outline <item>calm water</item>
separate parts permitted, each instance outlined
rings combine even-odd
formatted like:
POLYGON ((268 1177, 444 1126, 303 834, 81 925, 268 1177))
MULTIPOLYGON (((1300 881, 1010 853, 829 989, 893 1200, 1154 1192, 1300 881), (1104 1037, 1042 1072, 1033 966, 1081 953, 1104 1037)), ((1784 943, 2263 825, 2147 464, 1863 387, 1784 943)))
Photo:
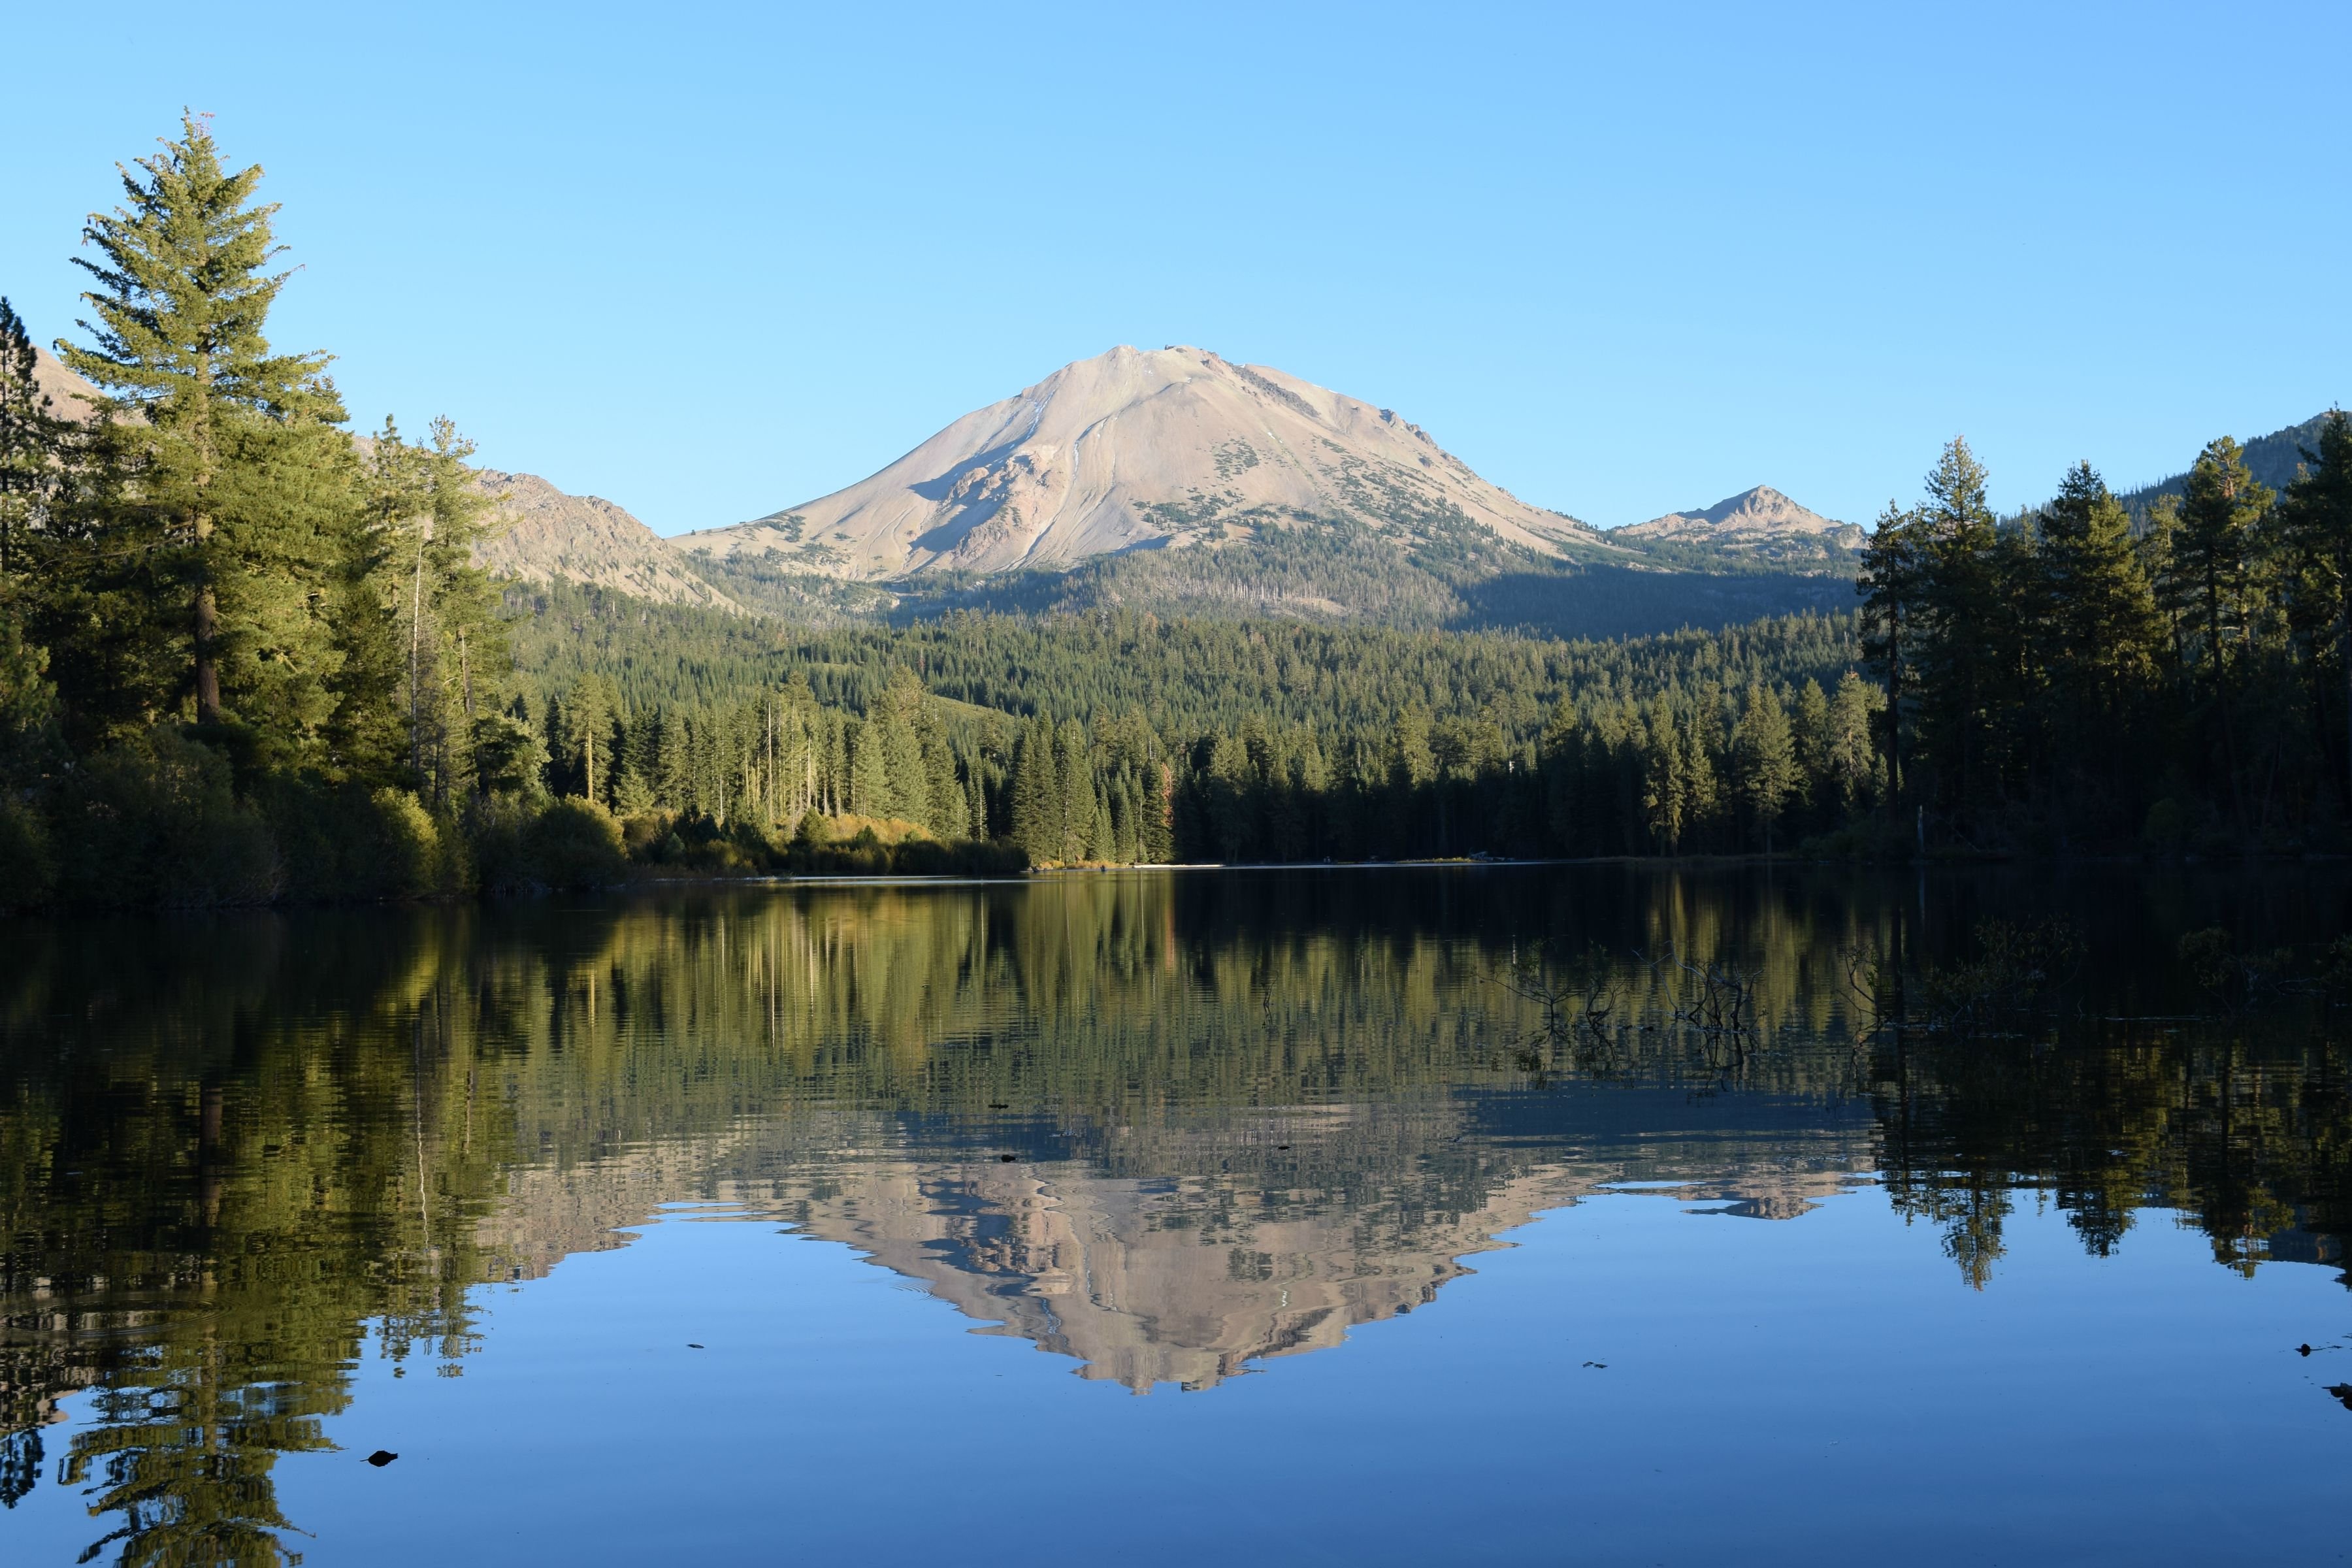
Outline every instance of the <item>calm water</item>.
POLYGON ((2352 1313, 2338 1237, 2352 1225, 2347 1020, 2311 976, 2352 912, 2346 875, 1676 873, 1615 867, 1082 876, 1021 884, 764 888, 478 909, 0 925, 0 1559, 11 1563, 2211 1563, 2339 1560, 2352 1428, 2352 1313), (2212 926, 2230 934, 2204 964, 2179 957, 2181 935, 2212 926), (1913 1027, 1872 1029, 1899 986, 1913 1027))

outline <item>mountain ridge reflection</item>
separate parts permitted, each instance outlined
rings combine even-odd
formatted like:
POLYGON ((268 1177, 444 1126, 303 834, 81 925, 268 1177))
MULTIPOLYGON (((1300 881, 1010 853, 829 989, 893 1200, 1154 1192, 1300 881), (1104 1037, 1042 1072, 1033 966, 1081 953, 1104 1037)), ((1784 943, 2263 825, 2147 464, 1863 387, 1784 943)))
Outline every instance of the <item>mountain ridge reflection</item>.
POLYGON ((1507 1233, 1639 1173, 1683 1173, 1664 1185, 1680 1201, 1727 1203, 1717 1212, 1784 1219, 1871 1177, 1876 1148, 1866 1110, 1851 1106, 1843 1120, 1807 1101, 1787 1106, 1788 1125, 1685 1142, 1562 1124, 1552 1140, 1489 1141, 1480 1121, 1481 1096, 1455 1094, 1402 1105, 1318 1105, 1156 1131, 1154 1151, 1122 1162, 1188 1172, 1175 1176, 1111 1173, 1086 1156, 1002 1161, 967 1149, 927 1158, 919 1124, 771 1124, 746 1131, 731 1149, 682 1144, 626 1153, 576 1169, 520 1172, 481 1237, 514 1279, 541 1276, 572 1254, 616 1247, 688 1193, 732 1215, 782 1220, 803 1237, 847 1246, 977 1321, 976 1331, 1020 1336, 1079 1363, 1076 1373, 1146 1393, 1163 1383, 1193 1391, 1213 1387, 1259 1360, 1338 1345, 1349 1329, 1425 1306, 1507 1233), (1437 1149, 1484 1144, 1482 1190, 1460 1200, 1396 1178, 1437 1149), (1396 1163, 1337 1171, 1323 1152, 1369 1141, 1396 1163))
POLYGON ((2227 922, 2252 945, 2345 930, 2345 879, 2310 873, 2249 883, 2133 872, 2101 882, 1602 868, 1045 879, 1021 885, 697 890, 608 903, 23 924, 0 931, 19 961, 0 980, 0 1500, 13 1506, 40 1482, 88 1488, 130 1563, 285 1561, 273 1467, 326 1447, 363 1353, 456 1375, 482 1350, 478 1287, 536 1278, 678 1204, 726 1205, 856 1248, 992 1331, 1027 1338, 1097 1382, 1209 1389, 1257 1363, 1337 1344, 1349 1327, 1414 1310, 1534 1215, 1631 1182, 1750 1217, 1788 1217, 1864 1179, 1938 1237, 1966 1287, 1990 1281, 2018 1193, 2057 1202, 2095 1256, 2123 1245, 2142 1209, 2185 1215, 2229 1267, 2336 1258, 2352 1141, 2343 1051, 2325 1006, 2151 1028, 2096 1020, 2191 1011, 2166 954, 2182 931, 2227 922), (1851 1016, 1850 955, 1950 953, 1987 911, 2068 909, 2092 952, 2082 1006, 2034 1034, 1960 1038, 1869 1037, 1851 1016), (1603 955, 1618 1023, 1602 1059, 1530 1050, 1535 1008, 1496 978, 1539 941, 1552 952, 1603 955), (1756 1048, 1727 1060, 1682 1026, 1665 952, 1738 963, 1756 980, 1756 1048), (92 1401, 53 1466, 43 1437, 78 1391, 92 1401))

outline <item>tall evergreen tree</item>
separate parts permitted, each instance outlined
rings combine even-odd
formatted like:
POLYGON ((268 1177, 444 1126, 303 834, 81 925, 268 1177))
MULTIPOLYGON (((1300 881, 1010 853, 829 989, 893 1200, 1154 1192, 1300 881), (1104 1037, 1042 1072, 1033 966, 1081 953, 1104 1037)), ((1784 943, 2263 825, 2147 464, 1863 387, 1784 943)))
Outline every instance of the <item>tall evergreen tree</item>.
POLYGON ((1904 704, 1909 694, 1913 647, 1919 636, 1927 571, 1926 552, 1916 514, 1890 502, 1876 523, 1865 547, 1856 585, 1863 601, 1861 646, 1864 655, 1875 664, 1887 696, 1885 738, 1895 790, 1904 788, 1904 704))
POLYGON ((2344 694, 2345 784, 2347 813, 2352 813, 2352 418, 2339 409, 2331 411, 2322 425, 2317 450, 2305 449, 2305 468, 2282 496, 2279 507, 2281 524, 2290 544, 2313 564, 2320 593, 2328 600, 2339 681, 2344 694))
POLYGON ((1089 737, 1082 721, 1075 718, 1063 720, 1055 738, 1055 752, 1058 766, 1061 816, 1056 858, 1066 863, 1079 863, 1087 859, 1094 833, 1094 816, 1097 791, 1089 737))
POLYGON ((1989 477, 1962 437, 1954 437, 1926 480, 1927 495, 1911 525, 1918 536, 1926 573, 1919 605, 1926 633, 1916 663, 1922 742, 1948 763, 1945 791, 1955 805, 1973 805, 1987 759, 1989 703, 2002 670, 1999 652, 1989 634, 2000 614, 1996 520, 1988 498, 1989 477))
POLYGON ((2135 729, 2146 684, 2151 679, 2160 650, 2160 624, 2153 590, 2131 531, 2129 516, 2087 461, 2069 470, 2054 500, 2042 510, 2037 519, 2042 583, 2039 654, 2054 709, 2042 741, 2055 761, 2063 755, 2078 773, 2095 776, 2129 764, 2127 734, 2135 729))
POLYGON ((126 205, 92 217, 83 235, 98 258, 75 258, 97 284, 84 294, 89 345, 60 342, 62 359, 103 395, 90 437, 93 479, 73 531, 85 591, 62 659, 78 704, 114 721, 170 714, 184 700, 198 722, 215 726, 233 715, 291 740, 323 719, 323 683, 334 665, 323 584, 354 545, 353 466, 337 425, 345 416, 320 354, 275 353, 263 329, 288 273, 267 270, 281 251, 271 239, 274 205, 251 203, 262 169, 225 170, 205 121, 191 113, 162 152, 120 172, 126 205), (98 671, 83 669, 85 643, 94 643, 98 671))
POLYGON ((25 574, 29 534, 42 519, 58 480, 67 426, 38 384, 37 353, 22 323, 7 300, 0 296, 0 596, 25 574))
POLYGON ((1055 731, 1051 721, 1040 714, 1023 726, 1013 760, 1011 835, 1037 864, 1049 864, 1061 858, 1061 778, 1055 754, 1055 731))
POLYGON ((2244 641, 2257 527, 2274 498, 2272 491, 2254 479, 2246 465, 2242 449, 2231 437, 2222 437, 2208 444, 2191 468, 2184 484, 2173 548, 2177 571, 2196 596, 2199 653, 2210 681, 2218 691, 2225 673, 2231 644, 2244 641))
POLYGON ((1760 831, 1767 853, 1772 849, 1774 830, 1795 791, 1800 774, 1786 711, 1774 689, 1759 683, 1748 688, 1739 727, 1740 788, 1745 806, 1760 831))
POLYGON ((562 753, 575 771, 581 795, 602 804, 607 799, 614 775, 613 741, 616 714, 609 682, 599 677, 584 677, 573 684, 562 705, 562 753))

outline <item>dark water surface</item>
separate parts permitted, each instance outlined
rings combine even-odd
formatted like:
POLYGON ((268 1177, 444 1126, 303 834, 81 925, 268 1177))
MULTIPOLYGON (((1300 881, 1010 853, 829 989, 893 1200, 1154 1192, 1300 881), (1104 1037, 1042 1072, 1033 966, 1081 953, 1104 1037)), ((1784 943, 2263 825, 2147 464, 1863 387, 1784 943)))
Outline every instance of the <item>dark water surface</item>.
POLYGON ((2338 1560, 2352 1449, 2352 1317, 2339 1239, 2352 1224, 2347 1009, 2326 984, 2352 891, 2343 871, 1861 874, 1597 867, 1066 876, 1017 884, 778 887, 460 909, 0 924, 0 1562, 225 1563, 2249 1563, 2338 1560))

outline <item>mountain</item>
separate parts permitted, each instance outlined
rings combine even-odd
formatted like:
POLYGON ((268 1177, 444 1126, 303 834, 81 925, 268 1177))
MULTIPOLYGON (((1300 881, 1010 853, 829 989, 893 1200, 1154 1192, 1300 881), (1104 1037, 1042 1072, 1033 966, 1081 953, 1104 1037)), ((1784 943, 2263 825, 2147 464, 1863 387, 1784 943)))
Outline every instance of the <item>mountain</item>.
POLYGON ((789 618, 881 611, 903 619, 960 609, 1070 613, 1115 606, 1168 616, 1370 621, 1423 629, 1487 627, 1604 637, 1728 624, 1801 609, 1844 608, 1852 563, 1822 550, 1798 563, 1709 541, 1620 537, 1522 500, 1485 479, 1402 416, 1267 367, 1238 363, 1196 347, 1123 348, 1067 365, 1019 394, 959 419, 866 481, 751 521, 673 539, 696 571, 747 606, 789 618), (881 602, 846 603, 852 587, 881 602))
POLYGON ((1860 525, 1834 521, 1811 511, 1770 487, 1758 486, 1703 509, 1669 514, 1613 531, 1612 539, 1707 546, 1738 555, 1790 563, 1824 562, 1861 551, 1866 536, 1860 525))
MULTIPOLYGON (((2243 449, 2248 468, 2256 479, 2276 490, 2282 490, 2295 479, 2303 464, 2302 451, 2317 449, 2320 428, 2327 416, 2324 412, 2302 423, 2244 441, 2243 449)), ((2120 500, 2136 514, 2143 514, 2161 495, 2182 496, 2187 476, 2184 471, 2155 483, 2118 494, 2120 500)))
POLYGON ((668 543, 628 511, 599 497, 569 495, 536 475, 482 470, 478 482, 497 500, 493 531, 476 552, 477 563, 497 574, 529 582, 561 580, 608 589, 656 603, 690 605, 733 610, 741 608, 730 596, 688 570, 668 543))
MULTIPOLYGON (((1417 628, 1510 628, 1568 636, 1610 637, 1727 625, 1796 610, 1846 608, 1851 562, 1841 550, 1799 547, 1809 526, 1839 529, 1770 491, 1611 533, 1521 500, 1479 476, 1408 419, 1282 373, 1183 346, 1147 352, 1123 346, 1063 368, 1013 396, 962 417, 864 482, 749 522, 664 540, 612 501, 568 494, 533 474, 483 471, 504 522, 477 557, 494 573, 528 583, 579 583, 658 603, 763 615, 805 625, 929 616, 955 609, 1074 612, 1117 606, 1173 616, 1372 622, 1417 628), (1666 526, 1723 511, 1722 527, 1666 526)), ((45 355, 41 374, 61 405, 87 386, 45 355)))
POLYGON ((1569 542, 1613 554, 1594 529, 1520 500, 1479 477, 1415 424, 1268 367, 1233 363, 1210 352, 1178 345, 1150 353, 1123 346, 1066 366, 1011 397, 962 417, 861 483, 734 527, 683 536, 679 546, 723 561, 748 555, 779 556, 801 571, 878 580, 945 571, 992 575, 1024 570, 1066 570, 1099 556, 1157 549, 1217 549, 1252 542, 1272 530, 1351 524, 1396 539, 1471 531, 1536 559, 1560 559, 1569 542))

